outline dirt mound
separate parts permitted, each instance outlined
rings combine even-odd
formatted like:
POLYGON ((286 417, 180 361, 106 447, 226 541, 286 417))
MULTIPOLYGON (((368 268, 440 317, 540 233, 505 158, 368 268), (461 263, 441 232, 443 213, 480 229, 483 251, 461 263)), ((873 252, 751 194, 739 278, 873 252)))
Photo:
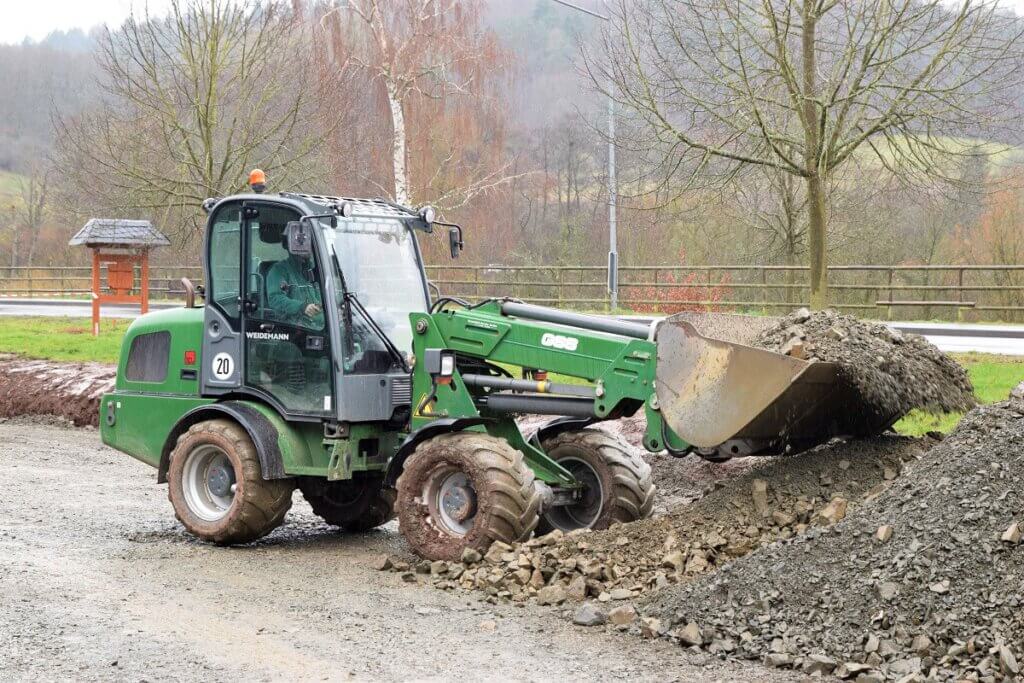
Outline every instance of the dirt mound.
POLYGON ((972 385, 964 369, 921 336, 901 333, 882 324, 866 322, 852 316, 838 314, 832 311, 814 312, 802 309, 775 321, 774 325, 763 327, 751 343, 755 346, 800 357, 839 364, 841 372, 859 391, 866 402, 883 414, 902 416, 914 409, 941 412, 966 411, 975 405, 972 385))
MULTIPOLYGON (((666 515, 614 527, 602 532, 574 532, 564 537, 559 532, 515 546, 495 543, 484 558, 469 556, 463 562, 423 564, 439 587, 481 589, 496 599, 529 600, 552 604, 592 597, 601 602, 627 600, 673 584, 687 582, 773 541, 789 538, 842 519, 848 507, 855 507, 896 478, 905 460, 915 458, 927 448, 920 440, 884 435, 872 440, 829 444, 793 457, 762 460, 765 464, 730 480, 716 483, 712 491, 694 503, 666 515)), ((678 466, 686 461, 670 460, 678 466)))
POLYGON ((975 409, 964 418, 953 434, 908 468, 894 485, 829 529, 818 529, 763 549, 689 585, 669 587, 652 598, 643 611, 687 645, 703 645, 720 654, 763 660, 768 664, 870 680, 897 679, 918 674, 938 679, 1011 680, 1020 673, 1024 651, 1024 545, 1020 544, 1024 513, 1024 401, 1013 401, 975 409))
POLYGON ((99 402, 102 395, 114 389, 115 367, 97 363, 61 363, 37 360, 0 360, 0 417, 12 417, 24 415, 51 415, 67 419, 77 426, 98 425, 99 402))

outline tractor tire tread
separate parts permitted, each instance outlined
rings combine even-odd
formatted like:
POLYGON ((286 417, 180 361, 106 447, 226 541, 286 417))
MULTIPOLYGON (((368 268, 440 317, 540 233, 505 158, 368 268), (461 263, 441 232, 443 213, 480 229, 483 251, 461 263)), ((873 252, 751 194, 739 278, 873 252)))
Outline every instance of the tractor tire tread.
POLYGON ((473 432, 456 432, 436 436, 418 445, 406 463, 397 483, 398 495, 397 504, 401 531, 419 555, 431 559, 457 560, 465 547, 472 547, 484 553, 494 540, 512 544, 530 536, 537 524, 541 496, 534 483, 533 472, 527 465, 522 454, 500 438, 473 432), (426 505, 421 499, 423 479, 435 466, 431 463, 461 465, 468 464, 483 483, 483 491, 477 491, 478 500, 488 502, 479 514, 484 514, 484 526, 467 534, 464 540, 450 535, 447 543, 430 537, 443 535, 435 530, 432 534, 424 527, 427 523, 426 505))
POLYGON ((235 422, 223 418, 196 423, 179 436, 171 455, 170 472, 175 476, 181 476, 174 466, 176 459, 182 457, 190 442, 211 435, 219 439, 232 450, 237 458, 236 468, 241 470, 243 485, 238 511, 229 515, 225 523, 212 530, 198 528, 188 513, 179 509, 184 503, 176 493, 174 480, 168 486, 168 496, 174 508, 176 518, 192 533, 202 539, 221 545, 243 544, 256 540, 268 534, 282 523, 291 506, 294 483, 292 479, 264 480, 256 448, 243 428, 235 422))
POLYGON ((563 432, 543 442, 544 450, 549 453, 560 446, 569 445, 598 453, 610 472, 613 490, 608 499, 611 505, 610 514, 602 513, 603 523, 592 528, 605 528, 614 523, 625 523, 649 517, 653 509, 656 491, 650 466, 630 445, 620 438, 594 428, 583 429, 563 432))
POLYGON ((300 490, 315 514, 329 524, 353 533, 366 532, 385 524, 395 518, 395 490, 381 487, 382 480, 368 480, 364 484, 374 489, 353 508, 340 509, 327 498, 307 489, 300 485, 300 490))

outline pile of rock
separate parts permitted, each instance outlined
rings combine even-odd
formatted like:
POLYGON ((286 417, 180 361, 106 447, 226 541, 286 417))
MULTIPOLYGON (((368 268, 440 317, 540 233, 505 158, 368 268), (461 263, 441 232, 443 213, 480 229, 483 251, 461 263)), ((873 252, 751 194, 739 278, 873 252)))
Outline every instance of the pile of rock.
POLYGON ((1020 398, 969 412, 952 435, 930 451, 868 505, 859 506, 833 527, 815 530, 763 548, 700 580, 660 591, 642 608, 647 619, 657 621, 660 633, 688 647, 702 647, 720 655, 764 660, 770 666, 787 667, 863 681, 935 679, 993 681, 1012 680, 1020 675, 1024 651, 1024 547, 1021 543, 1024 511, 1024 389, 1020 398))
MULTIPOLYGON (((905 461, 921 454, 927 448, 922 441, 889 435, 859 442, 837 442, 794 457, 776 459, 774 466, 758 469, 726 482, 720 482, 697 502, 670 514, 615 527, 602 532, 576 531, 564 535, 558 531, 513 546, 495 542, 485 556, 468 549, 460 562, 420 562, 415 564, 382 557, 378 567, 403 572, 408 581, 422 576, 441 589, 463 588, 484 591, 490 600, 533 601, 546 606, 595 599, 600 606, 590 612, 603 614, 603 609, 677 583, 688 582, 766 544, 837 523, 848 511, 895 480, 905 461)), ((614 610, 606 616, 614 623, 626 617, 629 611, 614 610)))
POLYGON ((775 321, 751 341, 752 345, 809 360, 817 360, 839 364, 842 375, 860 392, 864 402, 882 414, 901 416, 915 408, 934 412, 956 412, 970 410, 975 404, 972 385, 963 368, 921 336, 901 333, 883 324, 868 322, 832 311, 813 312, 801 309, 775 321))

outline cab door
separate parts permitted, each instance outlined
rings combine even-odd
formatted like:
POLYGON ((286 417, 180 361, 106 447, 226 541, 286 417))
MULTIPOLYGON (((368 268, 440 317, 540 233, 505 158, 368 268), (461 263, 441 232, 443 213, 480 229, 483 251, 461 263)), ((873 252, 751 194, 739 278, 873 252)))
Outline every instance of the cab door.
POLYGON ((305 258, 289 254, 285 234, 287 223, 301 218, 296 210, 288 206, 246 201, 243 212, 244 252, 244 289, 241 308, 244 352, 244 385, 252 392, 266 396, 282 411, 292 416, 324 417, 332 414, 334 392, 329 329, 324 309, 323 274, 319 253, 305 258))
POLYGON ((217 395, 236 391, 242 384, 242 345, 241 324, 242 282, 241 273, 243 242, 241 204, 236 201, 220 205, 209 220, 205 250, 206 282, 206 300, 200 374, 203 395, 217 395))

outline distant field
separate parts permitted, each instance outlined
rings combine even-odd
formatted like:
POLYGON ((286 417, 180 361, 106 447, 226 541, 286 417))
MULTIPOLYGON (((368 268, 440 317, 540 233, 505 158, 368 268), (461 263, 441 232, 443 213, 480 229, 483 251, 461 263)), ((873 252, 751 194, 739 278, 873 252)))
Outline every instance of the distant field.
POLYGON ((0 171, 0 201, 5 207, 10 206, 11 202, 21 202, 21 181, 25 178, 22 175, 5 171, 0 171))
MULTIPOLYGON (((997 168, 1005 168, 1018 163, 1024 162, 1024 148, 981 140, 965 139, 950 137, 937 139, 938 144, 946 143, 943 148, 954 154, 965 155, 973 147, 987 155, 987 161, 997 168)), ((892 162, 898 154, 893 150, 889 150, 880 145, 879 150, 885 157, 887 162, 892 162)), ((866 147, 857 151, 866 159, 870 159, 875 153, 866 147)), ((947 162, 952 170, 961 162, 954 157, 947 162)))

